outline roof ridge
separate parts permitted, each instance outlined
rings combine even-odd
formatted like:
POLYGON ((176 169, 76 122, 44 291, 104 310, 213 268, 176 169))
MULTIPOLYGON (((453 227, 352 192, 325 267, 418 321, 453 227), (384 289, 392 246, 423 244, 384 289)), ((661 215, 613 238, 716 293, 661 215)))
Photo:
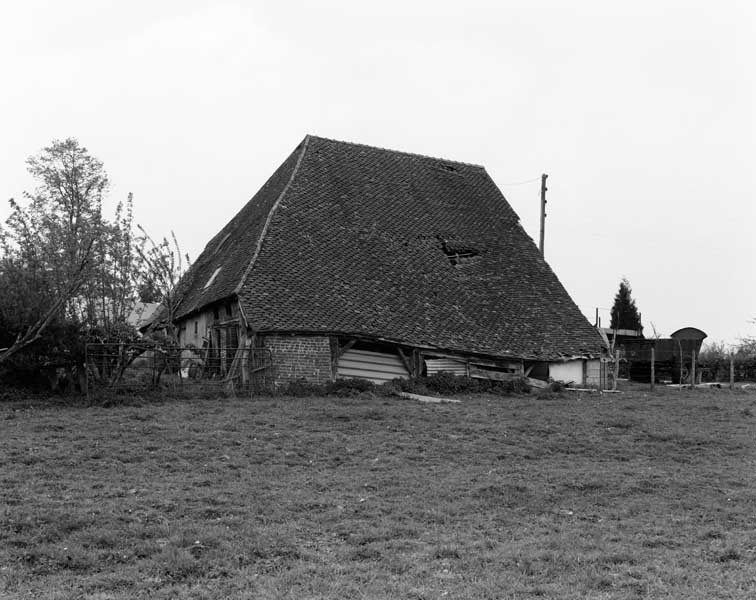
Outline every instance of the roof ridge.
POLYGON ((238 296, 243 286, 259 255, 264 240, 268 231, 273 216, 281 201, 286 194, 297 173, 308 148, 310 136, 305 136, 299 156, 290 176, 283 189, 273 204, 269 212, 262 230, 259 237, 252 257, 240 280, 233 293, 238 296))
POLYGON ((369 149, 376 150, 413 157, 453 164, 463 165, 469 167, 479 168, 485 170, 484 165, 473 163, 416 153, 370 145, 356 142, 347 141, 308 134, 304 138, 307 139, 319 140, 369 149))

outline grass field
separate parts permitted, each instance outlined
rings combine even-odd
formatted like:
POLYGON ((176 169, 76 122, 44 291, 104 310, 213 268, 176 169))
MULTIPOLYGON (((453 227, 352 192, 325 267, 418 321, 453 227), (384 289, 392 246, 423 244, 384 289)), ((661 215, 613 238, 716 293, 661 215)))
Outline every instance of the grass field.
POLYGON ((570 395, 465 398, 461 404, 428 404, 383 397, 179 401, 106 408, 0 403, 0 598, 145 598, 686 598, 756 598, 756 394, 725 390, 661 390, 652 395, 639 391, 613 395, 570 395))

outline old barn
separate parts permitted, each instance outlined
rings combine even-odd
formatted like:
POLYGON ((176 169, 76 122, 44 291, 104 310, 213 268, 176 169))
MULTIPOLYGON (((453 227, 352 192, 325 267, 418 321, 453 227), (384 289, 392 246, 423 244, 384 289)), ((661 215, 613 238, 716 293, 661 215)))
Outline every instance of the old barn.
POLYGON ((299 379, 319 383, 342 377, 361 377, 378 382, 445 370, 478 377, 505 378, 520 374, 598 385, 603 339, 581 313, 521 225, 516 214, 482 166, 307 136, 254 196, 207 245, 181 284, 183 296, 177 314, 181 342, 216 354, 224 375, 259 385, 277 385, 299 379))

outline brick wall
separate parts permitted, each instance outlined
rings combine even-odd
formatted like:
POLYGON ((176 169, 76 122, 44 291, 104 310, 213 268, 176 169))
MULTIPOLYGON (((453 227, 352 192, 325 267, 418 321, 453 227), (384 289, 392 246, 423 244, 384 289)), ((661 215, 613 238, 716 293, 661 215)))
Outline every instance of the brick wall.
POLYGON ((273 380, 274 385, 284 385, 292 381, 301 380, 318 384, 325 383, 332 380, 331 350, 329 338, 325 336, 305 336, 269 335, 262 338, 263 347, 271 349, 274 375, 273 380))

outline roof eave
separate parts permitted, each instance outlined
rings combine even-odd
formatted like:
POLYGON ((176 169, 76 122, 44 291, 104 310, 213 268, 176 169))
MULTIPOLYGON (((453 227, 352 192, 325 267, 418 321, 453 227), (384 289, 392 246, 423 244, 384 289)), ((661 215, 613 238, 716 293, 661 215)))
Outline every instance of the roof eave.
POLYGON ((338 330, 323 330, 302 328, 294 329, 282 329, 265 328, 255 330, 256 334, 267 335, 310 335, 346 337, 382 343, 392 344, 441 353, 458 354, 492 358, 499 360, 532 361, 537 362, 565 362, 570 360, 591 359, 601 358, 601 350, 597 353, 588 352, 581 354, 553 354, 547 355, 533 354, 499 353, 484 350, 427 344, 423 344, 398 338, 367 334, 363 332, 338 330))

